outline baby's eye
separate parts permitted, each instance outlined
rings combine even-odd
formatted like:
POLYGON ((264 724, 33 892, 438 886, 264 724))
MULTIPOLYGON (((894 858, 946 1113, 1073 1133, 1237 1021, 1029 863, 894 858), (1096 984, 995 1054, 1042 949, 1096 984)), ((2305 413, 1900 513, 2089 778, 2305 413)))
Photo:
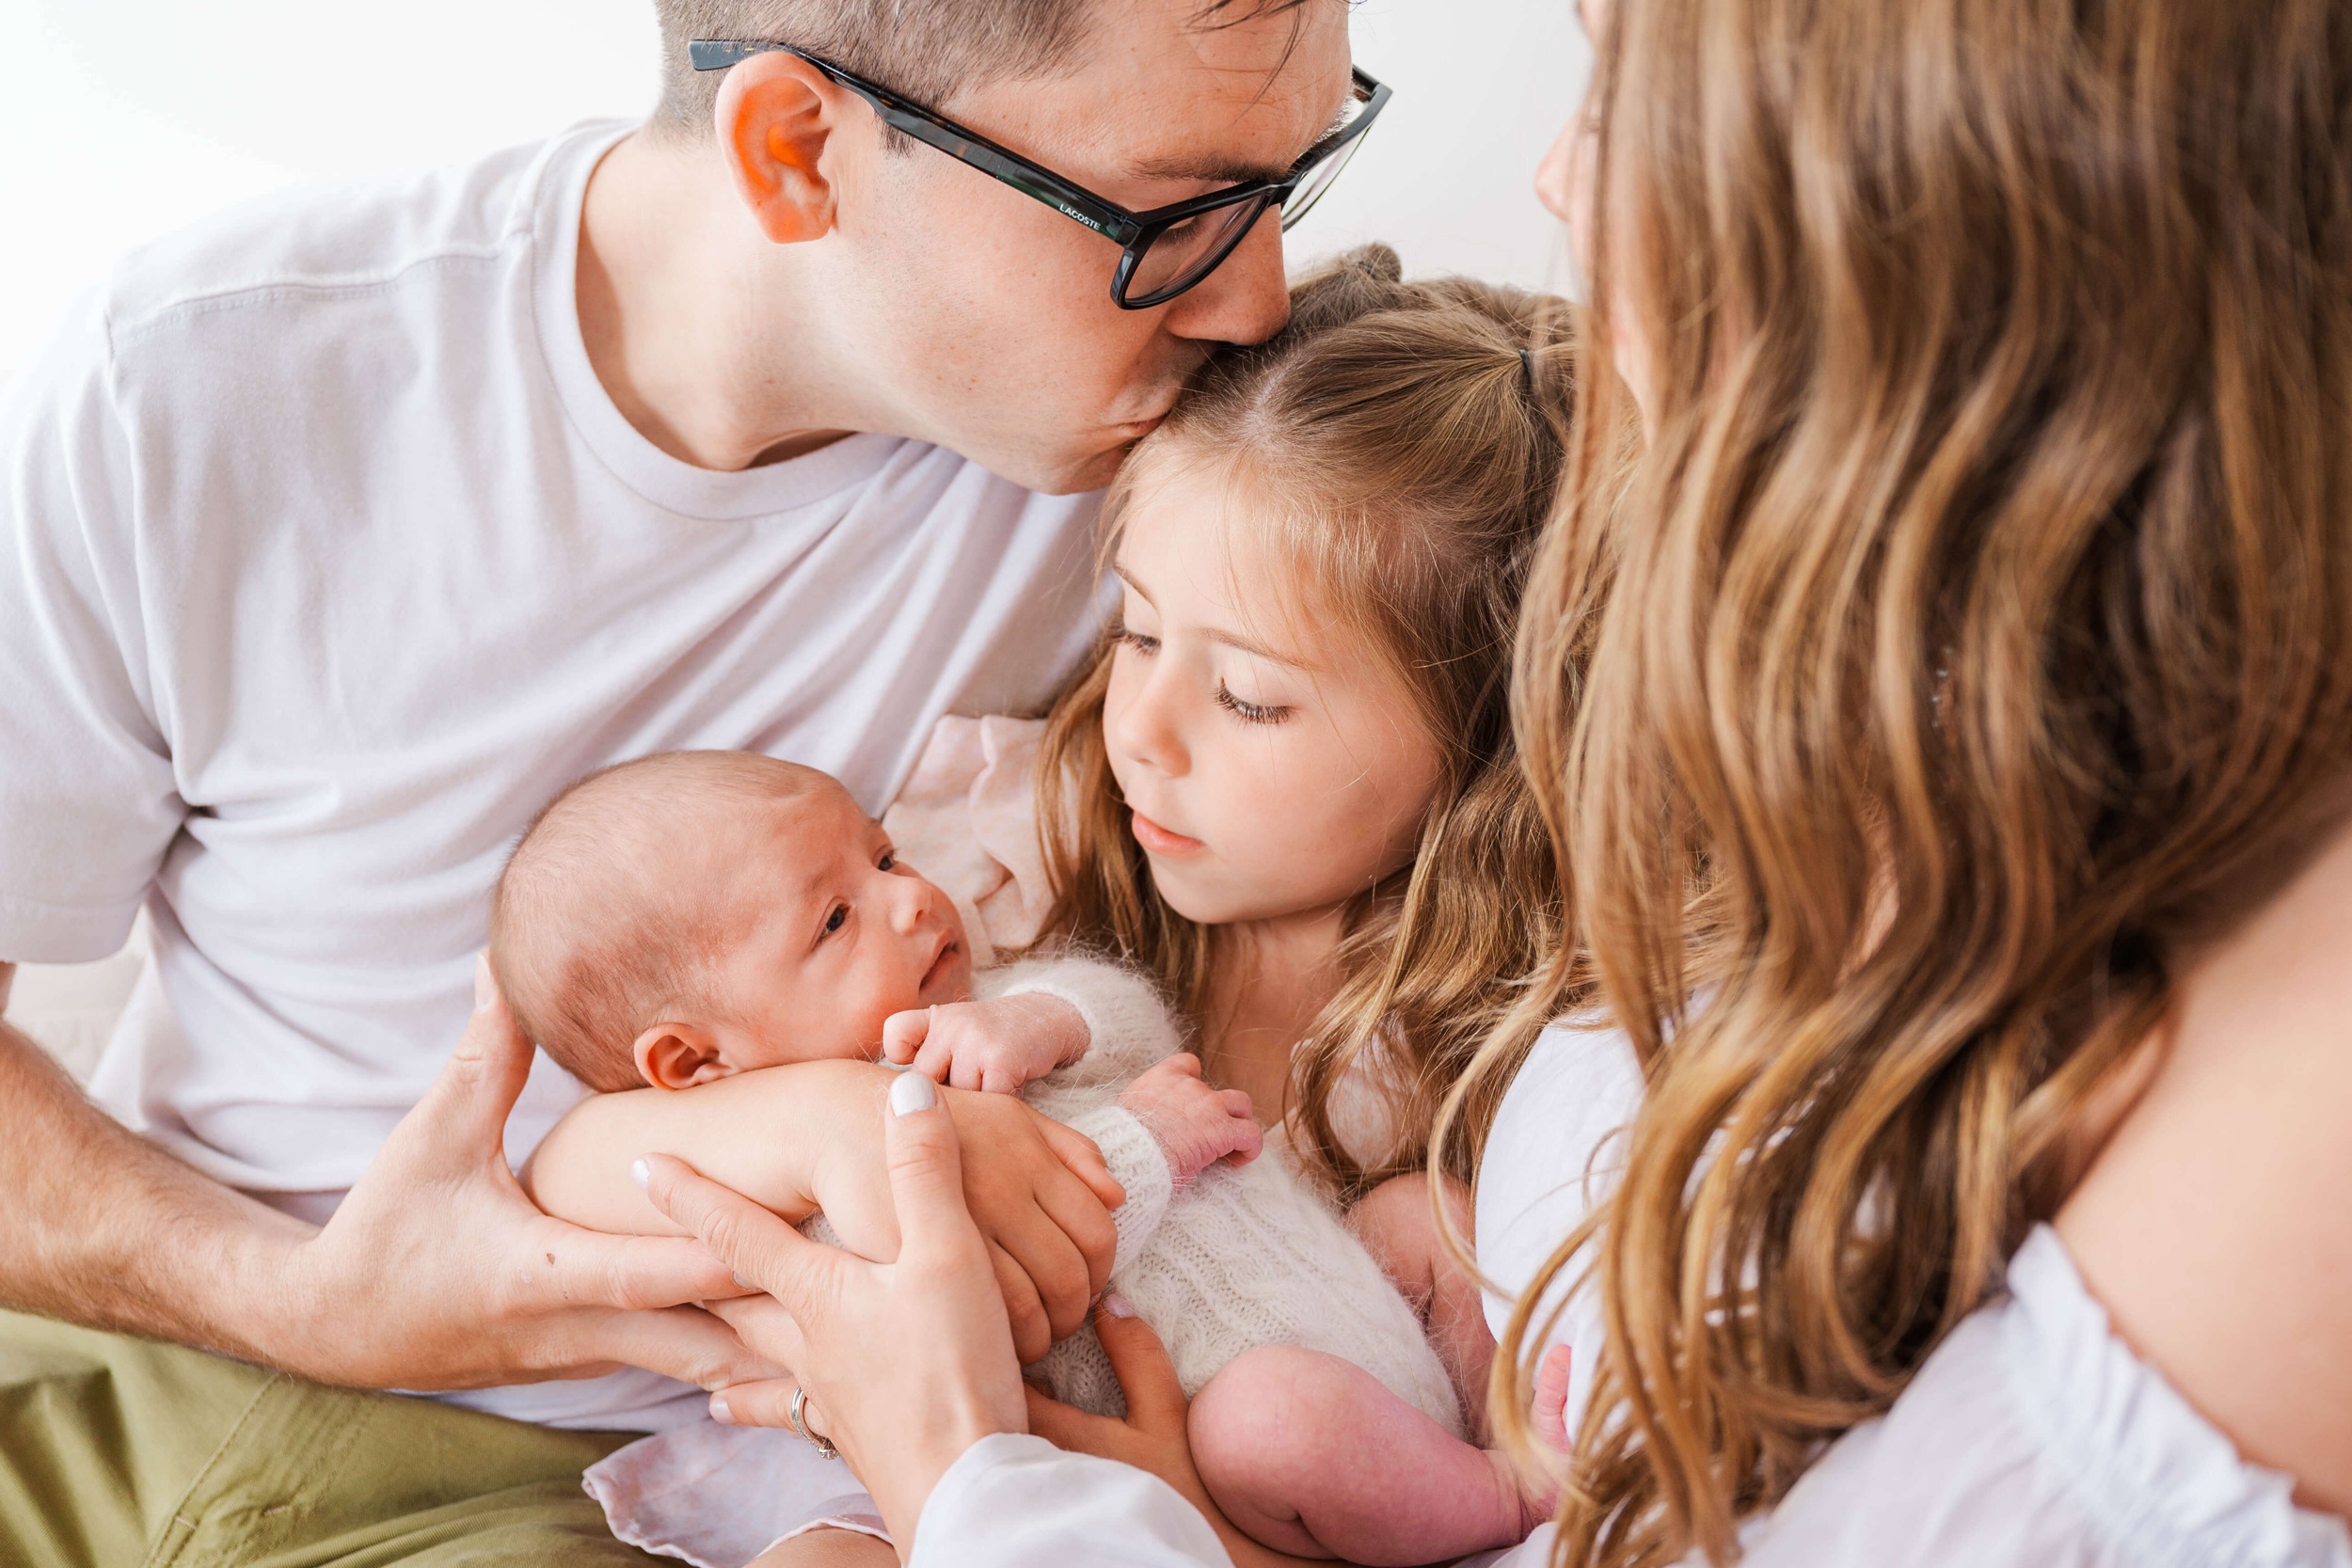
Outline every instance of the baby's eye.
POLYGON ((823 927, 823 934, 828 935, 834 933, 845 924, 849 912, 849 906, 845 903, 835 905, 829 913, 823 927))
POLYGON ((1216 700, 1243 721, 1254 724, 1278 724, 1286 721, 1294 711, 1291 707, 1262 705, 1236 697, 1220 679, 1216 700))
POLYGON ((878 862, 878 869, 886 872, 894 870, 897 865, 898 862, 895 852, 886 850, 882 853, 878 862))
POLYGON ((1114 641, 1146 657, 1155 654, 1160 649, 1160 640, 1135 630, 1122 623, 1113 629, 1114 641))

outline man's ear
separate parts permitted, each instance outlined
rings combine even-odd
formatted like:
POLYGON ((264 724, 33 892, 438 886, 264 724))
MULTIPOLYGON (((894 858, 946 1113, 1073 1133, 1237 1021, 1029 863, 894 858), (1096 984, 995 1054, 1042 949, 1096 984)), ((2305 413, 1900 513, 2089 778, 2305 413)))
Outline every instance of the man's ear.
POLYGON ((728 69, 713 111, 718 144, 737 191, 765 235, 775 244, 793 244, 823 237, 834 228, 837 194, 823 170, 823 158, 832 137, 840 132, 846 96, 814 67, 787 52, 772 51, 749 56, 728 69))
POLYGON ((642 1080, 652 1086, 675 1090, 734 1075, 738 1069, 722 1059, 720 1044, 710 1031, 694 1023, 662 1022, 644 1030, 633 1045, 633 1055, 642 1080))

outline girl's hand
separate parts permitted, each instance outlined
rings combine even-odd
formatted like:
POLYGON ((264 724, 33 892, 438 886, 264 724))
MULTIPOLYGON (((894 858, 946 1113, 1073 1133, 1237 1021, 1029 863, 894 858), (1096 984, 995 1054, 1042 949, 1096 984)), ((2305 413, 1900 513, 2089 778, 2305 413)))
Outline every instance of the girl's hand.
MULTIPOLYGON (((913 1543, 923 1506, 942 1474, 982 1436, 1026 1430, 1022 1386, 987 1245, 964 1206, 957 1129, 929 1081, 909 1074, 892 1087, 884 1146, 903 1240, 896 1262, 877 1264, 809 1241, 767 1210, 667 1155, 648 1154, 635 1167, 647 1196, 744 1281, 772 1297, 776 1310, 738 1315, 734 1323, 771 1359, 791 1368, 809 1396, 803 1416, 810 1430, 834 1443, 867 1487, 898 1542, 913 1543)), ((774 1384, 742 1389, 746 1400, 779 1393, 774 1384)))
POLYGON ((1155 1333, 1116 1295, 1105 1298, 1096 1312, 1095 1326, 1129 1406, 1125 1421, 1086 1414, 1026 1386, 1028 1430, 1064 1449, 1118 1461, 1155 1475, 1187 1499, 1214 1528, 1236 1568, 1269 1568, 1307 1562, 1264 1546, 1234 1527, 1208 1495, 1193 1461, 1187 1433, 1188 1402, 1167 1351, 1155 1333))
POLYGON ((1084 1017, 1069 1002, 1045 993, 1023 993, 993 1000, 947 1004, 895 1014, 884 1022, 882 1049, 885 1059, 958 1089, 1011 1095, 1037 1079, 1083 1056, 1092 1041, 1084 1017))

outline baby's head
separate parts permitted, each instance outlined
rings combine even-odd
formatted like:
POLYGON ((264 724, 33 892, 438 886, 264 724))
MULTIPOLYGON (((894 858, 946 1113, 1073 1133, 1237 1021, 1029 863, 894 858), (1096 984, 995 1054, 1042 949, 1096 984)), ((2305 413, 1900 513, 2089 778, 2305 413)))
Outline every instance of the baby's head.
POLYGON ((972 971, 962 926, 949 897, 896 859, 887 836, 834 779, 817 770, 747 752, 693 752, 660 754, 599 771, 570 786, 542 812, 513 852, 496 888, 489 960, 522 1031, 575 1076, 599 1091, 687 1086, 752 1069, 804 1060, 874 1057, 892 1013, 969 998, 972 971))

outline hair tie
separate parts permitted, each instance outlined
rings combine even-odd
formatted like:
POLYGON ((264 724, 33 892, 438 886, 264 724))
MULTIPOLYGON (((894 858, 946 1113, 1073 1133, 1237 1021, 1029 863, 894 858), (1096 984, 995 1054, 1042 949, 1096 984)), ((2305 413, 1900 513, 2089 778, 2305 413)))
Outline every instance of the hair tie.
POLYGON ((1523 347, 1518 351, 1522 368, 1523 388, 1528 393, 1533 394, 1535 388, 1535 373, 1534 356, 1530 349, 1523 347))

